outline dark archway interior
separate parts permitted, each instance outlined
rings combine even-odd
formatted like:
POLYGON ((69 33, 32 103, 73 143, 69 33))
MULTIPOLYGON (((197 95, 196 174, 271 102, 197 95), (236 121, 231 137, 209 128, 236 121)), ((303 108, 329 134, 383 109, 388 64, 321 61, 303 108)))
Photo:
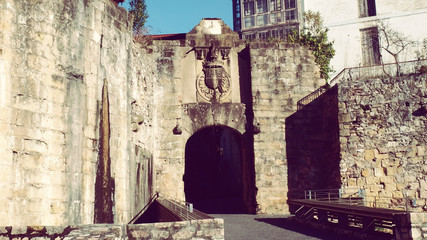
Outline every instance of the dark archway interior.
POLYGON ((244 213, 245 211, 243 196, 243 181, 242 138, 241 134, 231 128, 219 126, 205 128, 197 132, 188 140, 185 150, 185 173, 184 178, 186 201, 193 204, 195 208, 206 213, 244 213))

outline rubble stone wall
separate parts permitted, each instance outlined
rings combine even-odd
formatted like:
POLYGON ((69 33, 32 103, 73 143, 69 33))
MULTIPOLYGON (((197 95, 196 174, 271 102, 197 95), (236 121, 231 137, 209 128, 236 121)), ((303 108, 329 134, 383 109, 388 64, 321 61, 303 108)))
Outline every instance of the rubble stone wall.
POLYGON ((427 169, 426 165, 427 155, 427 123, 425 109, 427 83, 425 74, 418 76, 405 76, 394 78, 382 78, 358 80, 350 80, 339 83, 339 109, 341 160, 340 166, 343 188, 357 187, 365 189, 368 203, 384 204, 383 207, 404 207, 409 206, 409 210, 426 210, 427 190, 427 169))

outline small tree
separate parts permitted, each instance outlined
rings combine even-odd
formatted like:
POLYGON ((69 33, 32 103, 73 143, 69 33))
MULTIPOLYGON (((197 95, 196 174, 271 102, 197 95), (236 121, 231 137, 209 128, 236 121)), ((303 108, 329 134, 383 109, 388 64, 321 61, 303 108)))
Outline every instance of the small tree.
POLYGON ((302 34, 295 30, 289 37, 289 42, 294 43, 299 43, 303 45, 308 46, 310 50, 312 50, 315 57, 315 63, 319 66, 320 70, 320 76, 326 80, 330 79, 329 78, 329 73, 333 72, 333 70, 330 66, 330 61, 335 54, 335 50, 333 48, 333 42, 328 42, 328 38, 327 35, 328 29, 323 27, 323 21, 319 12, 315 12, 308 10, 304 15, 304 21, 305 25, 303 29, 302 34))
POLYGON ((416 42, 411 40, 408 36, 393 29, 387 24, 381 21, 378 27, 379 35, 379 45, 381 49, 382 49, 393 57, 397 67, 396 72, 397 76, 401 75, 400 74, 400 64, 399 66, 400 59, 400 55, 404 53, 410 47, 415 45, 416 42))
POLYGON ((133 15, 133 31, 136 33, 140 32, 145 26, 146 20, 148 17, 147 9, 146 5, 145 0, 130 0, 129 4, 130 6, 129 12, 133 15))

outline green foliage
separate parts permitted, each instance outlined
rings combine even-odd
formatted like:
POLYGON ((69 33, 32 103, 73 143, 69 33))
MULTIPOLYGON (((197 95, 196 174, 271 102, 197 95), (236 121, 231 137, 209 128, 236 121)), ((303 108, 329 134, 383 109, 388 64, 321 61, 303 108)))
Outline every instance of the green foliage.
POLYGON ((147 9, 146 5, 145 0, 130 0, 129 4, 130 6, 129 12, 134 15, 133 16, 133 30, 134 32, 138 32, 145 27, 146 20, 148 17, 147 9))
POLYGON ((304 31, 301 33, 295 30, 289 37, 289 42, 294 43, 298 43, 309 47, 310 50, 312 50, 315 57, 315 61, 320 69, 320 76, 326 80, 330 79, 329 78, 329 73, 334 71, 330 66, 330 61, 333 57, 335 55, 335 51, 333 47, 333 42, 328 42, 328 38, 327 35, 328 29, 322 26, 323 22, 319 12, 315 12, 309 11, 306 13, 304 13, 304 20, 305 24, 304 31))

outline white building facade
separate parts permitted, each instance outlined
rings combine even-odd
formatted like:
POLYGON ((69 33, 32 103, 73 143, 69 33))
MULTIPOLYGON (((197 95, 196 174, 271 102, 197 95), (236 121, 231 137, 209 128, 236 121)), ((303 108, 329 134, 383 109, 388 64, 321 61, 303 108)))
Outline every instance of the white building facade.
MULTIPOLYGON (((309 10, 320 12, 324 22, 324 26, 329 29, 328 36, 329 40, 334 42, 334 47, 336 54, 331 63, 336 74, 346 67, 368 66, 395 62, 394 58, 382 48, 385 44, 378 27, 384 24, 393 30, 413 41, 421 42, 427 35, 427 1, 421 0, 398 0, 394 1, 386 0, 268 0, 233 0, 234 14, 234 30, 239 31, 242 38, 251 39, 256 38, 283 37, 288 31, 287 29, 297 28, 302 24, 302 13, 309 10)), ((416 45, 405 49, 399 56, 399 61, 415 60, 416 45)))

